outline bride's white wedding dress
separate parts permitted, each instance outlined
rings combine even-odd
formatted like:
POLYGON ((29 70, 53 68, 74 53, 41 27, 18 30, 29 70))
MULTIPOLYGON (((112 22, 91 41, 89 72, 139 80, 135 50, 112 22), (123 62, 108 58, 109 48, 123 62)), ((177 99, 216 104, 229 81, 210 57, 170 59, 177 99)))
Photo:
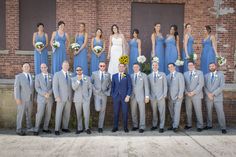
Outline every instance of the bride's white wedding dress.
POLYGON ((123 42, 121 37, 118 38, 112 37, 112 43, 110 55, 110 60, 108 68, 108 72, 112 75, 111 76, 114 74, 119 72, 118 67, 119 63, 119 59, 122 55, 123 54, 123 50, 122 46, 123 42))

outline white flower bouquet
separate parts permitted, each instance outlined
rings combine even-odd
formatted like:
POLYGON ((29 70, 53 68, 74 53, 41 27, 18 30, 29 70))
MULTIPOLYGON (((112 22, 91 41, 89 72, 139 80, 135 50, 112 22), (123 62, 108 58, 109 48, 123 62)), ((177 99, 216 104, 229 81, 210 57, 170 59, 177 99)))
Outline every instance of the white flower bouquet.
POLYGON ((224 66, 222 65, 226 64, 227 61, 225 57, 219 56, 217 58, 217 62, 219 66, 224 66))
POLYGON ((142 55, 138 57, 137 58, 138 63, 141 63, 142 64, 146 62, 146 57, 143 55, 142 55))
POLYGON ((103 49, 101 46, 95 46, 93 49, 95 53, 101 53, 103 49))
POLYGON ((78 51, 80 49, 80 45, 77 43, 72 43, 70 46, 71 50, 76 51, 78 51))
POLYGON ((37 42, 36 41, 35 46, 37 49, 42 49, 44 46, 45 45, 41 42, 37 42))
POLYGON ((175 63, 176 66, 183 66, 184 65, 184 61, 180 59, 177 59, 175 63))

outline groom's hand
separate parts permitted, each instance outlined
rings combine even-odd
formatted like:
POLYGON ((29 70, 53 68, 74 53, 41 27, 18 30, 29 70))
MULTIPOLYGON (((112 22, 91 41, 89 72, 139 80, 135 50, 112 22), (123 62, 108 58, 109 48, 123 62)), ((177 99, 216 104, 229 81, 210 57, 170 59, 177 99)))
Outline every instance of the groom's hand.
POLYGON ((127 95, 125 98, 125 101, 126 103, 129 102, 130 96, 127 95))

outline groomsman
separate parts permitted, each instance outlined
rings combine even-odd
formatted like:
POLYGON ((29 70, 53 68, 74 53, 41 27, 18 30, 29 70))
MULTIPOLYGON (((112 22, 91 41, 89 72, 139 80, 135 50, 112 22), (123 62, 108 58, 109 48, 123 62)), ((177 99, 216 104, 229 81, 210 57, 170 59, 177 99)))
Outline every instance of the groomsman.
POLYGON ((16 75, 15 79, 14 88, 14 95, 17 106, 17 112, 16 129, 16 133, 21 136, 27 135, 26 134, 22 128, 22 121, 25 113, 26 119, 26 123, 27 131, 33 131, 31 120, 32 109, 33 105, 33 101, 34 83, 33 78, 31 74, 30 73, 30 64, 28 63, 24 63, 22 66, 22 70, 23 72, 17 75, 16 75))
POLYGON ((149 101, 149 92, 147 76, 145 73, 140 72, 140 68, 138 63, 134 63, 136 64, 133 64, 133 69, 134 73, 132 75, 131 73, 132 84, 132 88, 133 88, 131 96, 131 110, 132 120, 133 126, 132 131, 136 131, 138 128, 138 121, 137 108, 139 108, 139 114, 140 112, 139 118, 140 116, 139 128, 139 132, 142 133, 144 132, 145 126, 145 103, 148 103, 149 101))
POLYGON ((44 115, 44 121, 43 132, 47 133, 51 133, 52 132, 48 129, 49 123, 51 116, 51 112, 53 103, 52 86, 52 80, 53 76, 52 75, 48 73, 48 68, 46 64, 44 63, 42 63, 40 67, 41 71, 41 73, 37 75, 36 74, 35 83, 35 89, 37 93, 37 111, 35 124, 34 135, 38 135, 39 133, 39 128, 43 117, 44 115))
POLYGON ((185 102, 187 118, 187 124, 185 127, 186 130, 192 128, 192 106, 194 107, 195 113, 197 120, 197 131, 200 132, 202 131, 203 126, 202 107, 203 92, 204 80, 203 72, 200 71, 195 69, 195 65, 194 62, 190 61, 188 63, 188 71, 184 73, 185 83, 185 93, 186 97, 185 98, 185 102))
POLYGON ((218 121, 222 130, 222 133, 225 134, 227 133, 226 128, 225 116, 223 108, 223 89, 225 84, 225 80, 224 75, 222 72, 217 70, 217 67, 215 63, 211 63, 209 64, 209 68, 210 72, 209 73, 205 75, 205 85, 204 90, 206 95, 205 98, 206 103, 207 107, 207 126, 203 129, 212 129, 212 110, 213 106, 215 107, 218 119, 218 121))
POLYGON ((118 131, 118 125, 120 108, 122 108, 122 114, 124 130, 127 134, 129 132, 127 124, 128 120, 128 104, 132 90, 132 82, 129 74, 125 74, 126 65, 120 63, 118 69, 119 67, 119 73, 114 74, 112 77, 112 84, 111 93, 113 100, 114 118, 114 126, 112 130, 112 132, 114 132, 118 131))
POLYGON ((99 70, 92 73, 91 80, 92 80, 93 88, 94 101, 95 105, 95 110, 100 113, 99 114, 98 127, 98 132, 101 133, 103 132, 103 127, 105 115, 107 100, 107 96, 110 96, 111 88, 111 78, 109 73, 105 71, 106 69, 106 63, 104 62, 100 62, 99 65, 99 70))
POLYGON ((69 70, 68 72, 69 66, 69 65, 68 61, 65 60, 62 65, 62 70, 58 72, 55 73, 53 79, 53 91, 56 102, 56 108, 55 127, 55 135, 60 135, 59 129, 61 128, 61 120, 62 122, 62 131, 67 133, 71 131, 68 128, 70 116, 72 96, 71 80, 69 70))
POLYGON ((168 69, 170 72, 167 77, 168 87, 168 104, 172 121, 172 127, 171 127, 167 130, 172 130, 177 133, 179 125, 181 108, 183 97, 184 90, 185 88, 184 79, 183 75, 179 72, 176 71, 176 68, 174 63, 169 63, 168 65, 168 69))
POLYGON ((84 131, 83 130, 82 117, 82 112, 84 116, 85 130, 87 134, 91 134, 91 132, 89 128, 90 108, 90 100, 92 93, 92 85, 89 77, 83 74, 83 70, 80 66, 76 68, 76 70, 77 76, 73 77, 72 80, 72 88, 74 91, 74 96, 73 100, 75 104, 76 111, 77 117, 77 127, 76 134, 79 134, 84 131))
POLYGON ((153 72, 150 75, 149 73, 148 79, 150 87, 150 97, 153 114, 152 126, 151 130, 156 130, 157 128, 158 119, 157 114, 157 108, 159 111, 160 122, 159 127, 159 132, 162 133, 164 132, 165 118, 165 110, 166 106, 165 99, 167 95, 167 81, 165 73, 158 71, 159 70, 159 66, 158 62, 153 62, 152 65, 153 72))

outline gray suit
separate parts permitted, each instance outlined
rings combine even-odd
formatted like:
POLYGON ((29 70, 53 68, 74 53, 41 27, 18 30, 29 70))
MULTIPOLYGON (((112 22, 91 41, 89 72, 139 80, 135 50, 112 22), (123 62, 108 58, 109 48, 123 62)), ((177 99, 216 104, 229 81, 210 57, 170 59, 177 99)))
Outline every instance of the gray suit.
POLYGON ((91 79, 93 91, 95 107, 95 110, 99 112, 98 128, 103 128, 104 121, 106 108, 107 100, 107 96, 110 96, 111 86, 111 77, 109 73, 105 72, 103 76, 103 80, 102 77, 100 75, 100 71, 96 71, 92 73, 91 79))
POLYGON ((53 103, 52 86, 52 81, 53 75, 49 74, 48 73, 46 81, 45 78, 43 74, 41 73, 36 76, 35 83, 35 89, 37 93, 37 110, 35 126, 35 131, 38 132, 43 115, 45 115, 43 128, 44 130, 48 130, 48 127, 51 116, 51 112, 53 103), (45 93, 49 93, 50 95, 50 97, 49 98, 45 98, 45 93))
POLYGON ((53 89, 54 97, 56 98, 58 97, 62 100, 59 102, 57 102, 56 109, 55 127, 55 131, 59 131, 59 130, 61 127, 61 119, 62 121, 62 129, 68 129, 68 127, 70 116, 71 107, 72 99, 72 94, 71 81, 71 77, 70 79, 71 74, 68 74, 68 81, 66 78, 62 70, 60 71, 55 73, 53 79, 53 89))
POLYGON ((20 99, 22 103, 23 104, 17 105, 17 115, 16 126, 17 124, 16 132, 21 132, 22 130, 22 120, 25 112, 26 117, 26 121, 27 129, 31 129, 32 127, 31 117, 32 113, 33 103, 32 105, 33 100, 34 86, 34 81, 31 75, 29 73, 30 81, 28 79, 25 75, 24 73, 19 73, 21 74, 16 75, 15 79, 14 88, 14 95, 15 99, 20 99))
POLYGON ((169 100, 168 104, 173 124, 172 125, 173 128, 178 128, 180 119, 181 105, 182 105, 183 95, 185 87, 184 78, 182 74, 176 71, 172 79, 171 75, 172 76, 171 72, 167 77, 168 87, 168 100, 169 100), (182 98, 177 98, 180 97, 182 98))
POLYGON ((140 120, 139 125, 139 129, 145 129, 145 97, 149 97, 149 90, 147 76, 145 73, 139 72, 139 74, 137 74, 137 78, 135 80, 136 74, 131 74, 132 85, 133 91, 132 89, 131 100, 131 111, 133 127, 137 128, 138 126, 138 121, 137 108, 138 106, 139 110, 140 116, 139 114, 140 120))
POLYGON ((84 121, 85 125, 85 129, 89 129, 90 108, 90 100, 92 93, 92 85, 89 77, 84 75, 81 81, 78 81, 78 77, 77 76, 72 78, 72 87, 74 91, 74 95, 73 102, 74 100, 77 116, 77 130, 83 130, 82 119, 82 111, 83 109, 84 121))
POLYGON ((223 72, 217 71, 215 76, 213 80, 211 80, 211 73, 206 74, 205 77, 205 85, 204 90, 206 95, 205 98, 206 103, 207 107, 207 114, 208 112, 207 121, 207 126, 211 127, 212 125, 212 110, 213 106, 215 107, 218 119, 221 129, 226 129, 225 114, 224 115, 223 104, 223 89, 225 84, 225 80, 223 72), (207 95, 208 93, 212 93, 214 96, 213 95, 213 100, 210 100, 207 95))
POLYGON ((165 128, 164 127, 165 123, 165 109, 166 107, 165 98, 167 95, 167 81, 165 73, 159 71, 155 79, 154 72, 150 74, 149 74, 148 78, 150 89, 150 98, 153 114, 153 118, 152 123, 153 127, 157 127, 158 120, 157 113, 157 107, 159 111, 160 122, 159 127, 161 129, 165 128))
POLYGON ((193 92, 195 94, 191 97, 190 97, 187 95, 186 94, 185 101, 186 110, 187 118, 187 126, 191 127, 192 125, 192 105, 194 108, 197 119, 197 128, 203 128, 203 124, 202 109, 203 88, 204 84, 204 77, 202 72, 198 70, 194 70, 194 72, 188 71, 184 73, 185 83, 185 93, 189 92, 193 92))

